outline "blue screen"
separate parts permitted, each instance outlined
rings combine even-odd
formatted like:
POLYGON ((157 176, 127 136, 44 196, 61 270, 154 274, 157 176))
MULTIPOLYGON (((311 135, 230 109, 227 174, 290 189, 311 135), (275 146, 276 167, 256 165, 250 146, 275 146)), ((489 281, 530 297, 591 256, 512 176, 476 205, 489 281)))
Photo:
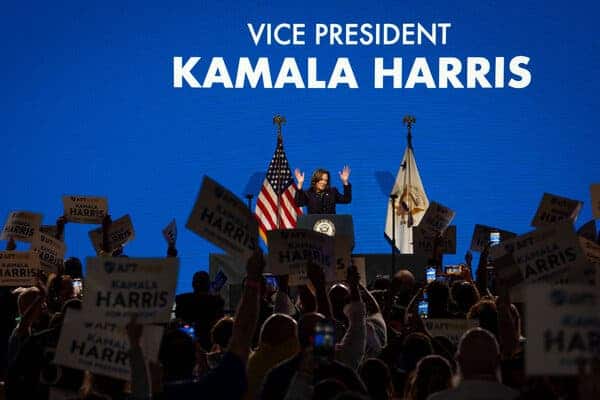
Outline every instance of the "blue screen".
MULTIPOLYGON (((178 292, 190 290, 193 271, 208 268, 208 253, 223 251, 184 228, 205 173, 241 196, 259 189, 255 177, 265 173, 277 142, 272 117, 280 112, 288 121, 283 127, 284 145, 291 168, 300 168, 309 176, 318 166, 332 171, 331 185, 341 187, 337 172, 346 164, 352 167, 353 202, 338 206, 338 213, 353 214, 356 234, 356 253, 387 253, 390 248, 383 235, 390 183, 397 173, 406 144, 405 114, 414 115, 413 142, 417 164, 428 198, 456 210, 457 254, 445 256, 444 263, 460 263, 468 248, 475 223, 523 233, 533 229, 529 226, 544 191, 585 202, 576 226, 591 220, 589 185, 599 180, 598 144, 600 73, 598 2, 587 1, 571 7, 557 1, 464 1, 460 7, 446 1, 422 2, 390 1, 298 2, 185 1, 168 4, 151 0, 89 4, 74 1, 3 4, 0 27, 3 43, 1 106, 3 146, 0 162, 6 182, 0 200, 0 219, 14 209, 44 213, 44 224, 52 224, 62 213, 61 195, 68 194, 107 196, 113 220, 129 212, 137 235, 124 249, 129 256, 165 256, 167 246, 160 231, 175 217, 179 228, 178 248, 181 262, 178 292), (193 71, 201 81, 213 57, 223 57, 234 81, 239 57, 269 57, 274 77, 285 57, 295 57, 302 75, 307 76, 307 57, 317 57, 317 79, 328 80, 337 58, 349 58, 360 88, 354 90, 342 85, 334 89, 261 88, 227 89, 217 83, 211 89, 173 88, 173 57, 194 57, 202 57, 193 71), (526 88, 430 89, 421 84, 412 89, 393 89, 388 77, 384 89, 376 89, 372 83, 373 59, 382 56, 391 67, 393 57, 403 57, 406 70, 417 56, 427 58, 435 78, 439 57, 506 59, 521 55, 529 57, 530 83, 526 88), (387 23, 451 23, 445 45, 316 45, 309 35, 314 24, 387 23), (246 24, 305 23, 307 32, 305 45, 254 44, 246 24)), ((95 254, 87 234, 93 225, 69 224, 66 229, 67 256, 85 257, 95 254)))

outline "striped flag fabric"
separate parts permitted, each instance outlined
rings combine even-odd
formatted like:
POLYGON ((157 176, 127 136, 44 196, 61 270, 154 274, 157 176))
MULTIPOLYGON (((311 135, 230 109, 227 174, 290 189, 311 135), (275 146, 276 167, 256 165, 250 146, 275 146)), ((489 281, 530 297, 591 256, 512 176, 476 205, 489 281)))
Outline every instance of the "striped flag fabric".
POLYGON ((295 202, 296 185, 293 179, 289 165, 283 146, 283 139, 281 134, 279 134, 275 151, 268 168, 266 176, 256 202, 255 214, 258 222, 259 234, 265 243, 267 243, 267 231, 278 229, 292 229, 296 227, 297 217, 303 213, 295 202))

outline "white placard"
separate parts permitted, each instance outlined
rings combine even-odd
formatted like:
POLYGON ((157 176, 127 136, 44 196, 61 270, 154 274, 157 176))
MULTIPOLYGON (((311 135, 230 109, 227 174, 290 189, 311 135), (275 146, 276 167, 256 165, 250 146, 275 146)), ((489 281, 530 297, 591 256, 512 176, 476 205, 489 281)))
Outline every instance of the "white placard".
POLYGON ((537 211, 532 221, 531 226, 538 227, 546 226, 558 222, 566 220, 573 222, 575 221, 582 207, 583 203, 580 201, 567 198, 547 193, 544 193, 537 211))
POLYGON ((445 229, 449 226, 455 215, 455 212, 449 208, 436 202, 431 202, 418 226, 421 230, 424 236, 429 237, 437 236, 439 233, 443 233, 445 229))
POLYGON ((470 250, 475 251, 482 252, 486 245, 490 244, 490 232, 499 232, 501 242, 518 236, 515 233, 508 231, 489 226, 479 224, 475 224, 474 230, 470 247, 470 250))
POLYGON ((544 282, 556 284, 575 283, 583 283, 585 279, 585 271, 589 268, 588 261, 580 247, 579 240, 570 221, 565 221, 543 227, 531 232, 503 242, 490 248, 490 255, 493 259, 497 259, 509 253, 513 255, 515 263, 520 267, 523 278, 523 282, 515 287, 533 283, 544 282))
MULTIPOLYGON (((421 255, 432 256, 433 254, 435 238, 426 236, 420 227, 413 227, 413 253, 421 255)), ((456 225, 449 225, 444 231, 442 235, 441 247, 440 250, 445 254, 456 254, 456 225)))
POLYGON ((40 268, 39 257, 31 252, 13 251, 0 251, 0 286, 34 286, 37 282, 40 268))
POLYGON ((88 224, 101 224, 103 219, 108 213, 108 200, 104 197, 81 196, 71 195, 63 196, 62 200, 64 209, 64 215, 67 221, 70 222, 88 224))
POLYGON ((48 272, 58 273, 62 269, 66 248, 65 244, 59 240, 51 236, 45 234, 41 232, 37 232, 34 237, 31 247, 31 251, 38 255, 40 261, 40 265, 42 269, 48 272))
POLYGON ((255 218, 244 202, 223 186, 209 177, 205 176, 198 196, 186 225, 188 229, 223 249, 229 254, 246 261, 258 247, 258 226, 255 218))
POLYGON ((31 242, 36 231, 39 231, 41 223, 43 217, 42 214, 25 211, 16 211, 10 213, 0 236, 0 240, 8 240, 12 237, 14 240, 18 240, 26 242, 31 242))
MULTIPOLYGON (((54 363, 76 369, 87 370, 93 373, 127 381, 131 380, 129 341, 125 330, 125 326, 92 318, 84 311, 70 309, 65 316, 55 354, 54 363)), ((145 358, 156 362, 163 332, 163 327, 152 325, 146 325, 143 329, 141 341, 141 347, 145 358)))
POLYGON ((177 227, 175 219, 173 219, 162 231, 164 237, 168 244, 175 244, 177 240, 177 227))
POLYGON ((70 390, 66 390, 55 387, 49 387, 49 395, 48 400, 80 400, 81 398, 78 391, 70 390))
POLYGON ((282 275, 289 274, 289 285, 294 286, 304 284, 308 282, 308 278, 306 274, 306 266, 308 261, 311 260, 323 269, 327 281, 332 281, 336 279, 334 261, 334 238, 311 230, 301 229, 294 229, 292 230, 276 230, 267 232, 267 238, 269 246, 268 263, 271 272, 276 275, 282 275))
POLYGON ((570 285, 555 287, 551 285, 542 284, 529 286, 526 291, 526 319, 527 343, 525 355, 525 369, 527 375, 545 375, 549 376, 564 375, 576 375, 578 370, 578 359, 588 360, 594 356, 598 357, 598 346, 597 339, 600 335, 600 294, 595 287, 580 285, 570 285))
POLYGON ((86 259, 87 276, 86 283, 87 287, 83 302, 83 310, 89 315, 100 320, 125 323, 136 313, 139 323, 159 323, 168 322, 174 300, 179 267, 179 259, 174 257, 162 258, 91 257, 86 259))
POLYGON ((592 206, 592 213, 595 219, 600 219, 600 184, 592 184, 590 187, 591 198, 592 206))
POLYGON ((478 326, 478 322, 474 320, 462 319, 422 319, 427 330, 433 337, 438 336, 442 336, 448 338, 454 345, 458 344, 463 334, 470 329, 478 326))
MULTIPOLYGON (((135 233, 130 216, 126 215, 112 222, 109 229, 108 237, 109 241, 108 245, 111 251, 114 250, 135 238, 135 233)), ((94 248, 98 254, 103 253, 102 244, 103 238, 102 231, 102 227, 89 231, 89 236, 94 248)))

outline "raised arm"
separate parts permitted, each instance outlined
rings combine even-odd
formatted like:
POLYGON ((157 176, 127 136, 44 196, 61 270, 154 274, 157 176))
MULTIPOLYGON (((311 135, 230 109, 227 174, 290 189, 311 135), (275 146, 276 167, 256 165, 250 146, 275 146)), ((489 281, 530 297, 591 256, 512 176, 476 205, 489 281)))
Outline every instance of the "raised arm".
POLYGON ((246 364, 248 357, 258 318, 260 293, 260 283, 262 278, 262 274, 265 264, 262 252, 256 251, 248 260, 246 269, 247 275, 241 300, 238 307, 235 317, 233 329, 229 348, 230 352, 236 355, 246 364))
POLYGON ((325 316, 326 318, 331 319, 332 317, 331 306, 330 302, 329 297, 326 290, 325 283, 325 276, 323 271, 321 267, 310 260, 307 264, 307 273, 308 277, 315 289, 315 294, 317 302, 317 311, 325 316))
POLYGON ((297 187, 298 189, 302 189, 305 178, 305 176, 303 172, 301 172, 297 167, 294 172, 296 179, 297 183, 297 187))
POLYGON ((335 197, 336 203, 341 204, 347 204, 351 202, 352 198, 352 186, 349 181, 350 171, 350 167, 346 165, 343 170, 339 172, 340 179, 343 184, 343 194, 341 194, 337 191, 335 191, 335 197))
POLYGON ((305 192, 302 188, 304 183, 304 173, 299 170, 300 169, 295 169, 294 173, 297 181, 297 190, 295 196, 295 201, 298 207, 306 206, 308 202, 308 198, 305 192))

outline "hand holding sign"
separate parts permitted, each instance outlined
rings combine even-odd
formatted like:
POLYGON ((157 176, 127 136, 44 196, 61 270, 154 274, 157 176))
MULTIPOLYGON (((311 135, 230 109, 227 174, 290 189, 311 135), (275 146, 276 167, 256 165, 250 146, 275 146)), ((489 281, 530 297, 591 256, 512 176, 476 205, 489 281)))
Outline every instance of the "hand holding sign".
POLYGON ((57 218, 56 223, 56 229, 55 238, 59 240, 64 241, 64 231, 67 220, 64 216, 61 216, 57 218))

